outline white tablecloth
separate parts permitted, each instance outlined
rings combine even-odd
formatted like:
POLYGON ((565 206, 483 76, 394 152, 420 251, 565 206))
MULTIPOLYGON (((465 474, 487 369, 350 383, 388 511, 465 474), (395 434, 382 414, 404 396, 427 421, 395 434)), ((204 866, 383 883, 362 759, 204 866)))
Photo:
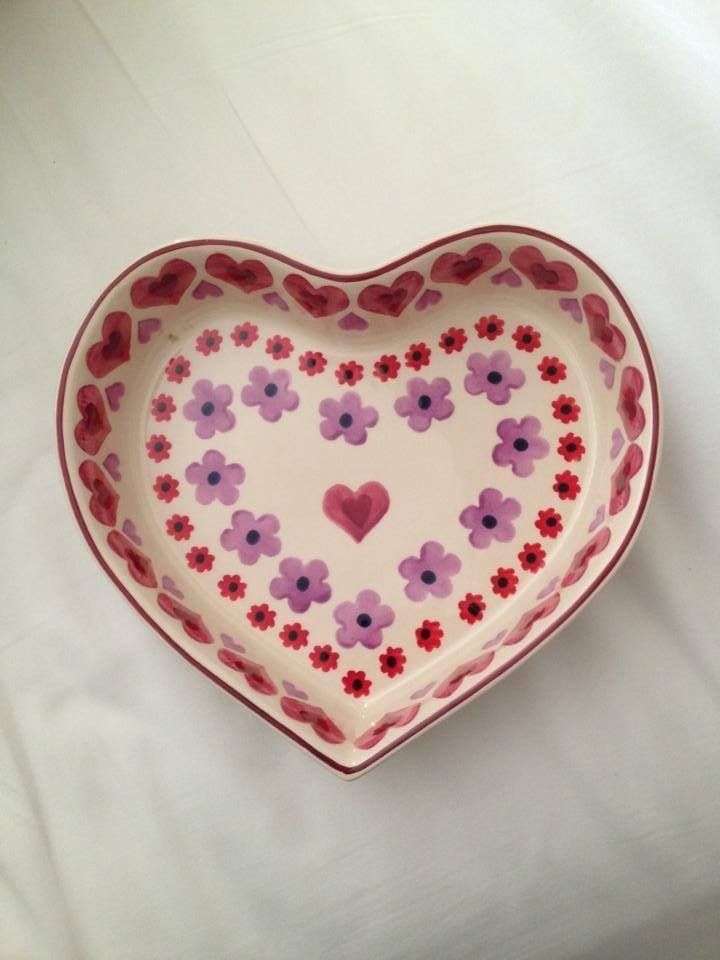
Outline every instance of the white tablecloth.
POLYGON ((6 0, 0 11, 0 205, 2 354, 0 740, 0 957, 4 960, 263 960, 367 959, 398 960, 698 960, 720 956, 720 587, 718 226, 720 210, 720 10, 717 2, 597 0, 514 3, 411 0, 154 0, 6 0), (664 395, 665 447, 656 493, 642 534, 623 570, 557 640, 501 684, 356 783, 341 783, 189 667, 142 622, 98 569, 71 517, 54 452, 53 405, 62 359, 95 294, 126 264, 153 247, 178 238, 224 235, 263 243, 318 265, 347 270, 375 267, 439 235, 492 221, 536 225, 581 246, 617 279, 644 322, 657 357, 664 395))

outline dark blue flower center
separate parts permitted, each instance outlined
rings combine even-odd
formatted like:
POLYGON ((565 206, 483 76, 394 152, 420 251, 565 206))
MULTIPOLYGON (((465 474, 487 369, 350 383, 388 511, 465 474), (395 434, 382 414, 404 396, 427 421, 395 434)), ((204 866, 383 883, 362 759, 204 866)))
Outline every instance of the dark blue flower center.
POLYGON ((498 522, 496 517, 488 514, 482 517, 482 525, 487 529, 494 529, 497 525, 498 522))
POLYGON ((215 406, 211 401, 207 401, 201 405, 201 413, 205 416, 210 416, 215 410, 215 406))
POLYGON ((207 477, 207 481, 210 485, 214 486, 218 484, 221 480, 221 476, 220 472, 216 471, 211 471, 207 477))
POLYGON ((356 617, 356 624, 362 628, 368 628, 372 623, 372 618, 366 613, 362 613, 356 617))
POLYGON ((419 397, 417 402, 420 409, 427 410, 431 406, 432 402, 432 398, 428 395, 424 394, 419 397))
POLYGON ((528 441, 524 438, 520 437, 514 441, 513 445, 515 449, 520 452, 524 452, 528 449, 529 445, 528 441))
POLYGON ((496 385, 502 382, 503 377, 501 373, 497 371, 493 370, 487 375, 487 379, 491 384, 496 385))
POLYGON ((296 581, 296 587, 299 591, 304 592, 309 588, 310 584, 310 580, 305 576, 300 576, 296 581))
POLYGON ((427 585, 431 585, 435 582, 437 578, 435 573, 431 570, 424 570, 421 574, 420 580, 427 585))
POLYGON ((339 423, 342 428, 346 429, 350 427, 353 422, 353 418, 351 414, 347 413, 343 413, 339 418, 339 423))
POLYGON ((247 533, 245 538, 247 543, 251 545, 257 544, 260 539, 260 535, 259 531, 255 529, 250 529, 247 533))
POLYGON ((278 392, 278 388, 276 384, 271 382, 266 385, 264 389, 265 396, 271 397, 275 396, 278 392))

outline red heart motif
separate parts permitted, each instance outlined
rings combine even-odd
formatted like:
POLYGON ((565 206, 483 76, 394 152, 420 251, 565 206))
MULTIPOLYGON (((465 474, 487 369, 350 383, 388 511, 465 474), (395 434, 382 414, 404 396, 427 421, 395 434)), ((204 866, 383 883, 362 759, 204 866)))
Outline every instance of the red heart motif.
POLYGON ((388 511, 390 503, 389 495, 385 487, 379 482, 371 481, 363 484, 354 492, 348 487, 342 484, 335 484, 326 491, 323 500, 323 511, 328 518, 351 536, 358 543, 362 541, 388 511))
POLYGON ((560 601, 560 593, 556 592, 523 615, 511 632, 507 634, 503 641, 503 646, 512 645, 519 643, 527 636, 536 622, 550 615, 556 608, 560 601))
POLYGON ((224 254, 213 254, 206 259, 205 267, 208 273, 215 278, 238 287, 248 294, 271 286, 273 282, 272 275, 266 266, 258 260, 248 259, 240 262, 224 254))
POLYGON ((477 674, 485 670, 490 664, 494 658, 494 651, 490 650, 471 661, 461 665, 453 671, 447 679, 438 685, 433 695, 436 698, 446 698, 454 693, 466 677, 477 674))
POLYGON ((282 697, 280 701, 281 706, 286 715, 299 722, 309 723, 316 734, 322 739, 329 743, 337 744, 345 741, 345 736, 341 731, 320 708, 305 703, 299 700, 288 697, 282 697))
POLYGON ((283 281, 284 288, 303 309, 316 318, 330 316, 347 308, 349 304, 349 300, 345 292, 338 287, 327 285, 316 288, 305 278, 297 274, 289 274, 283 281))
POLYGON ((588 568, 590 560, 605 549, 611 537, 610 528, 604 527, 579 551, 574 556, 570 566, 561 583, 561 587, 566 587, 580 580, 585 574, 588 568))
POLYGON ((536 289, 563 291, 574 291, 577 286, 577 274, 571 265, 560 261, 547 261, 539 249, 532 246, 521 246, 514 251, 509 258, 512 265, 524 275, 530 279, 536 289))
POLYGON ((430 276, 434 282, 455 283, 467 285, 477 277, 491 269, 501 261, 502 257, 501 251, 491 243, 481 243, 469 249, 464 255, 452 252, 446 253, 437 258, 432 267, 430 276))
POLYGON ((626 349, 626 339, 623 333, 609 321, 609 308, 607 302, 597 294, 590 294, 582 297, 582 305, 588 325, 591 341, 615 361, 619 360, 624 356, 626 349))
POLYGON ((379 284, 372 284, 362 290, 359 295, 358 302, 360 307, 371 312, 394 317, 398 317, 419 292, 423 285, 423 276, 417 271, 407 271, 394 280, 390 286, 379 284))
POLYGON ((160 593, 157 598, 159 606, 168 614, 174 618, 180 620, 187 635, 196 642, 207 644, 213 643, 213 638, 205 626, 200 616, 187 608, 166 594, 160 593))
POLYGON ((89 505, 90 511, 97 520, 107 526, 115 526, 119 496, 107 479, 102 469, 90 460, 85 460, 79 466, 78 473, 82 482, 92 493, 89 505))
POLYGON ((83 451, 93 456, 99 451, 104 441, 111 431, 111 427, 107 415, 102 395, 97 387, 91 384, 81 387, 77 394, 77 405, 82 418, 75 426, 74 435, 78 444, 83 451))
POLYGON ((174 259, 163 265, 157 276, 140 278, 132 284, 130 295, 133 305, 138 308, 146 308, 167 305, 177 305, 185 292, 192 283, 196 275, 196 268, 188 262, 181 259, 174 259))
POLYGON ((121 532, 115 530, 108 532, 107 541, 110 547, 123 559, 127 561, 129 574, 141 585, 155 588, 157 583, 151 560, 143 553, 121 532))
POLYGON ((218 659, 226 666, 243 674, 249 686, 260 693, 271 695, 278 693, 278 689, 272 681, 264 668, 232 650, 224 648, 218 652, 218 659))
POLYGON ((101 379, 118 366, 128 361, 130 357, 131 331, 131 317, 125 312, 111 312, 104 319, 102 329, 102 339, 87 350, 86 357, 86 362, 90 371, 96 378, 101 379))
POLYGON ((615 515, 625 509, 630 499, 631 489, 630 480, 641 468, 643 461, 643 451, 637 444, 633 443, 629 447, 618 467, 611 477, 611 494, 609 506, 609 515, 615 515))
POLYGON ((371 727, 355 740, 355 745, 361 749, 370 749, 382 740, 391 728, 406 725, 414 719, 420 708, 420 704, 414 704, 402 709, 385 714, 380 721, 371 727))
POLYGON ((617 409, 620 415, 629 440, 636 440, 643 431, 646 421, 645 414, 639 400, 644 388, 644 381, 641 372, 633 366, 628 366, 623 371, 621 379, 617 409))

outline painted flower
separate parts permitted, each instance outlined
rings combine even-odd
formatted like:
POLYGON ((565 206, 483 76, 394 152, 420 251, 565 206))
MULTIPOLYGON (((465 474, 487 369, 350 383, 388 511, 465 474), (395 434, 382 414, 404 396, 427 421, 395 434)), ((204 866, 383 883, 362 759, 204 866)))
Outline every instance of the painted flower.
POLYGON ((207 505, 216 500, 225 505, 232 505, 238 498, 238 492, 237 487, 243 483, 245 478, 245 469, 239 464, 235 463, 227 464, 225 456, 219 451, 213 449, 205 452, 201 462, 194 462, 186 468, 185 477, 188 482, 196 486, 195 495, 197 501, 203 505, 207 505))
POLYGON ((250 622, 251 626, 263 632, 274 626, 276 617, 275 611, 271 610, 267 604, 265 603, 258 605, 252 605, 246 615, 247 620, 250 622))
POLYGON ((223 531, 220 538, 220 543, 225 550, 237 552, 242 563, 253 566, 263 555, 274 557, 281 551, 281 541, 276 535, 279 530, 279 522, 276 516, 269 514, 264 514, 256 518, 252 512, 245 510, 240 510, 233 513, 231 520, 231 527, 223 531))
POLYGON ((247 585, 238 574, 232 575, 226 574, 217 583, 218 588, 222 597, 227 598, 234 602, 236 600, 245 596, 247 585))
POLYGON ((573 397, 561 394, 556 400, 552 401, 553 417, 559 420, 564 424, 578 421, 581 409, 573 397))
POLYGON ((536 574, 545 564, 546 552, 539 542, 534 543, 525 543, 522 549, 518 554, 518 559, 523 570, 529 571, 536 574))
POLYGON ((467 363, 467 367, 470 372, 464 379, 465 390, 472 395, 477 395, 485 393, 490 402, 497 405, 503 405, 509 402, 511 395, 511 390, 522 387, 525 382, 525 375, 521 369, 512 367, 510 354, 503 350, 495 351, 488 357, 481 353, 475 353, 469 356, 467 363))
POLYGON ((307 351, 299 357, 298 367, 300 371, 305 373, 309 376, 314 376, 323 372, 328 361, 321 352, 311 351, 307 351))
POLYGON ((513 498, 504 498, 499 490, 492 488, 486 488, 479 494, 477 506, 471 505, 465 508, 459 516, 459 523, 471 531, 469 537, 470 543, 478 549, 486 549, 495 540, 502 542, 510 542, 515 535, 515 527, 512 521, 520 516, 521 504, 513 498))
POLYGON ((460 618, 470 624, 474 624, 482 619, 486 604, 481 594, 477 594, 467 593, 463 599, 459 601, 458 606, 459 614, 460 618))
POLYGON ((316 645, 308 655, 313 668, 322 670, 324 672, 328 672, 337 668, 339 656, 338 652, 333 650, 330 645, 316 645))
POLYGON ((545 356, 537 368, 541 372, 541 380, 555 384, 566 379, 566 365, 553 355, 553 357, 545 356))
POLYGON ((513 474, 520 477, 530 476, 534 471, 534 460, 546 457, 550 449, 548 442, 539 435, 541 427, 540 421, 532 416, 526 416, 522 420, 504 419, 497 425, 497 433, 502 442, 494 447, 492 455, 494 463, 499 466, 511 466, 513 474))
POLYGON ((176 408, 172 397, 161 392, 157 397, 153 398, 151 405, 151 414, 157 422, 169 421, 176 408))
POLYGON ((444 632, 438 621, 431 621, 426 619, 415 631, 416 642, 418 646, 428 652, 440 647, 444 632))
POLYGON ((193 546, 186 554, 186 559, 189 567, 194 570, 200 573, 211 570, 215 559, 214 555, 210 552, 208 546, 193 546))
POLYGON ((518 350, 528 352, 532 352, 541 346, 541 338, 540 333, 531 326, 527 325, 525 326, 521 325, 516 328, 512 336, 518 350))
POLYGON ((195 434, 202 439, 210 439, 218 432, 227 432, 235 426, 235 416, 228 408, 233 399, 233 393, 230 385, 224 384, 214 387, 211 381, 204 379, 200 379, 192 387, 193 399, 187 402, 183 407, 183 414, 186 419, 195 422, 195 434))
POLYGON ((338 605, 333 614, 335 621, 340 625, 336 633, 336 639, 339 645, 347 648, 355 646, 358 642, 370 649, 378 647, 382 642, 382 630, 394 623, 395 615, 391 607, 382 603, 380 596, 374 591, 365 589, 359 592, 355 602, 346 601, 338 605))
POLYGON ((350 361, 345 363, 341 363, 335 372, 335 376, 338 382, 342 385, 355 386, 363 377, 363 366, 354 361, 350 361))
POLYGON ((275 360, 285 359, 290 356, 294 348, 292 342, 289 338, 278 335, 274 335, 266 340, 266 345, 265 352, 275 360))
POLYGON ((152 434, 146 444, 146 448, 148 457, 155 462, 158 463, 169 458, 172 445, 164 435, 152 434))
POLYGON ((282 641, 283 646, 297 650, 307 646, 309 633, 306 629, 303 629, 300 623, 285 624, 279 636, 282 641))
POLYGON ((506 598, 516 592, 518 582, 518 578, 513 569, 500 567, 497 571, 497 573, 490 578, 491 583, 494 594, 498 595, 502 598, 506 598))
POLYGON ((372 683, 366 676, 365 671, 358 671, 350 670, 343 676, 342 681, 345 692, 357 698, 369 695, 370 690, 372 683))
POLYGON ((249 322, 244 323, 236 325, 230 335, 236 347, 250 347, 258 338, 258 326, 249 322))
POLYGON ((555 482, 553 485, 553 489, 558 495, 561 500, 575 500, 578 495, 581 491, 581 486, 579 482, 579 478, 573 473, 567 470, 555 475, 555 482))
POLYGON ((328 398, 322 400, 319 405, 319 412, 323 419, 320 424, 320 432, 325 439, 334 440, 341 436, 348 443, 352 445, 359 445, 365 443, 367 438, 367 430, 377 424, 379 418, 378 411, 372 406, 363 406, 359 394, 352 391, 343 394, 339 400, 328 398))
POLYGON ((390 379, 396 379, 400 368, 400 364, 396 355, 382 355, 374 364, 373 371, 373 375, 383 383, 390 379))
POLYGON ((158 499, 169 504, 174 499, 179 496, 178 489, 179 483, 177 479, 168 474, 164 474, 157 477, 153 486, 153 489, 158 499))
POLYGON ((279 369, 272 372, 261 366, 255 366, 249 373, 249 383, 242 388, 241 399, 246 406, 257 406, 259 413, 263 419, 269 422, 277 422, 286 411, 294 411, 298 406, 300 401, 297 393, 289 388, 291 378, 288 369, 279 369))
POLYGON ((190 522, 189 517, 185 515, 173 514, 166 522, 166 527, 168 535, 173 537, 177 541, 183 541, 188 540, 195 527, 190 522))
POLYGON ((585 452, 585 448, 581 438, 573 433, 569 433, 559 439, 557 451, 567 462, 580 461, 585 452))
POLYGON ((439 346, 443 349, 446 354, 450 354, 454 352, 461 352, 467 340, 466 332, 461 328, 451 327, 441 335, 439 341, 439 346))
POLYGON ((495 314, 487 316, 481 316, 475 325, 475 329, 479 338, 486 338, 491 341, 502 335, 504 328, 504 320, 495 314))
POLYGON ((299 558, 287 557, 281 561, 279 567, 280 575, 270 582, 270 594, 277 600, 287 599, 290 608, 297 613, 304 613, 313 603, 325 603, 331 597, 331 587, 325 581, 329 573, 327 565, 320 559, 312 560, 305 564, 299 558))
POLYGON ((424 366, 429 365, 431 354, 431 350, 423 343, 411 344, 405 355, 405 360, 406 366, 418 371, 424 366))
POLYGON ((552 508, 538 511, 538 518, 535 522, 535 525, 543 537, 548 537, 554 540, 563 529, 562 521, 561 515, 552 508))
POLYGON ((209 356, 210 353, 215 353, 219 351, 223 338, 217 329, 206 329, 196 338, 196 350, 204 356, 209 356))
POLYGON ((456 555, 446 552, 443 546, 435 541, 424 542, 418 557, 412 556, 401 561, 398 568, 400 575, 408 581, 405 587, 405 595, 413 601, 420 602, 430 594, 435 597, 442 598, 449 596, 452 591, 452 577, 458 573, 461 567, 461 561, 456 555))
POLYGON ((190 361, 182 356, 178 356, 170 359, 165 369, 166 376, 169 382, 181 383, 185 379, 190 376, 191 368, 190 361))
POLYGON ((407 659, 401 647, 394 648, 389 646, 384 653, 379 655, 380 670, 390 678, 392 678, 403 673, 405 664, 407 659))
POLYGON ((407 384, 407 394, 396 399, 394 406, 395 411, 402 417, 407 417, 410 428, 418 432, 424 432, 429 428, 433 419, 441 421, 451 416, 454 411, 454 404, 447 396, 451 389, 451 384, 447 379, 439 377, 429 382, 419 377, 412 377, 407 384))

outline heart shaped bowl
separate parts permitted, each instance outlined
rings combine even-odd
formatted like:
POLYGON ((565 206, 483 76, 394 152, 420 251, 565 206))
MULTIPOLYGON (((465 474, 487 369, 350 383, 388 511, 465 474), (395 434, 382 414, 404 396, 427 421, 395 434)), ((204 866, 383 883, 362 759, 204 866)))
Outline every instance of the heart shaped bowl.
POLYGON ((645 338, 621 293, 604 272, 579 250, 542 232, 495 225, 447 237, 381 269, 345 277, 321 271, 251 244, 218 240, 178 243, 147 255, 116 277, 95 303, 73 342, 61 380, 56 421, 62 467, 74 514, 100 565, 146 620, 188 661, 335 771, 353 777, 509 672, 569 620, 615 569, 631 543, 646 508, 659 451, 658 384, 645 338))

